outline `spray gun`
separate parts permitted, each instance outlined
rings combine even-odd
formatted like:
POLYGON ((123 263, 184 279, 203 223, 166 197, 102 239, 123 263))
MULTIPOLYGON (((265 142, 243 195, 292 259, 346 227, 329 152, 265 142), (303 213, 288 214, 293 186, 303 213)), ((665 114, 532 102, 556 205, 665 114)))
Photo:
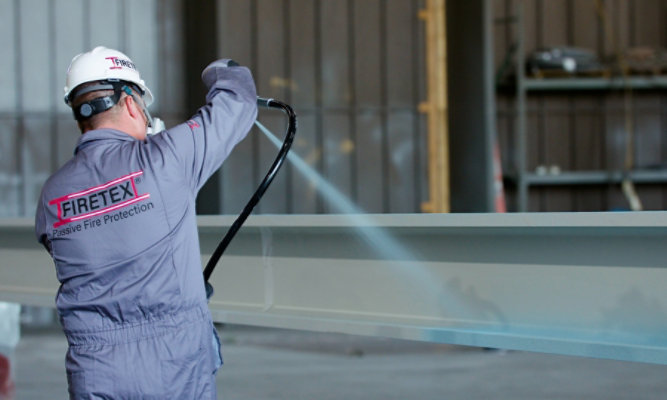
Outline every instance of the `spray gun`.
POLYGON ((213 253, 206 266, 203 273, 206 289, 207 298, 210 299, 214 291, 212 286, 208 281, 220 258, 233 238, 246 220, 265 192, 273 180, 284 161, 291 147, 297 128, 297 122, 296 115, 290 106, 282 102, 273 99, 257 98, 258 107, 278 109, 282 110, 288 118, 285 138, 282 146, 278 154, 266 175, 240 214, 231 226, 213 253))

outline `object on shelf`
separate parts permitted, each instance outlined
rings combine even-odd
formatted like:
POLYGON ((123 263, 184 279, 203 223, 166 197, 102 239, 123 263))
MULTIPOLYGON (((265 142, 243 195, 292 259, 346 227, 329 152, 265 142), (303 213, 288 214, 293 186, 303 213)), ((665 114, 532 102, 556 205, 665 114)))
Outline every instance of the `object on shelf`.
POLYGON ((607 76, 610 74, 609 70, 602 65, 596 54, 592 51, 584 48, 561 46, 537 49, 528 56, 526 60, 526 71, 527 75, 535 77, 556 77, 581 75, 596 76, 607 76))
POLYGON ((560 175, 561 171, 561 170, 560 166, 556 165, 552 165, 548 166, 544 165, 538 165, 535 169, 535 174, 539 176, 552 175, 560 175))
POLYGON ((627 71, 628 74, 643 75, 656 75, 667 74, 667 49, 647 46, 640 46, 627 49, 623 55, 624 60, 627 71))

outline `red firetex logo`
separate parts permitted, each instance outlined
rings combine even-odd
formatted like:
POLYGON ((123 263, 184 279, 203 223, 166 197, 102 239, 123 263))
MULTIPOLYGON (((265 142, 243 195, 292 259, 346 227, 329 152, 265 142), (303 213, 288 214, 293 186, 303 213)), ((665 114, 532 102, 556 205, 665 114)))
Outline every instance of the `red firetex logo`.
POLYGON ((136 70, 135 64, 130 61, 130 60, 118 58, 119 57, 108 57, 104 58, 110 60, 112 65, 109 69, 121 69, 124 67, 130 68, 136 70))
POLYGON ((111 181, 107 183, 51 200, 48 205, 57 205, 58 215, 58 220, 53 225, 54 228, 72 222, 92 217, 113 211, 122 208, 150 197, 149 193, 139 195, 136 188, 134 178, 143 174, 143 171, 138 171, 111 181))

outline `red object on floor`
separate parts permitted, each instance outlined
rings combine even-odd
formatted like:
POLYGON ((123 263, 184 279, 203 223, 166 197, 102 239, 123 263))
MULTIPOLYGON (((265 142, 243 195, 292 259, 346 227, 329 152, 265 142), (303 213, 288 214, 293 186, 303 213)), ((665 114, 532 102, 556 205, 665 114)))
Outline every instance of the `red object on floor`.
POLYGON ((0 399, 4 400, 8 400, 13 399, 14 389, 14 384, 11 378, 10 362, 8 358, 1 354, 0 355, 0 399))

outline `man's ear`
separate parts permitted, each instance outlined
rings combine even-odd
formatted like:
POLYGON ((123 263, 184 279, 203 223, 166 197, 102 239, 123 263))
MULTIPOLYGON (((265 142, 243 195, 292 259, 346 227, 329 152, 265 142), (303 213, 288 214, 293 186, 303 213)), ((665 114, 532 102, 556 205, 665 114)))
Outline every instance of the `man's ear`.
POLYGON ((139 107, 138 106, 134 100, 135 99, 131 96, 125 96, 123 100, 125 102, 125 106, 132 118, 136 118, 140 116, 137 111, 136 107, 139 107), (132 106, 134 104, 135 108, 132 106))

